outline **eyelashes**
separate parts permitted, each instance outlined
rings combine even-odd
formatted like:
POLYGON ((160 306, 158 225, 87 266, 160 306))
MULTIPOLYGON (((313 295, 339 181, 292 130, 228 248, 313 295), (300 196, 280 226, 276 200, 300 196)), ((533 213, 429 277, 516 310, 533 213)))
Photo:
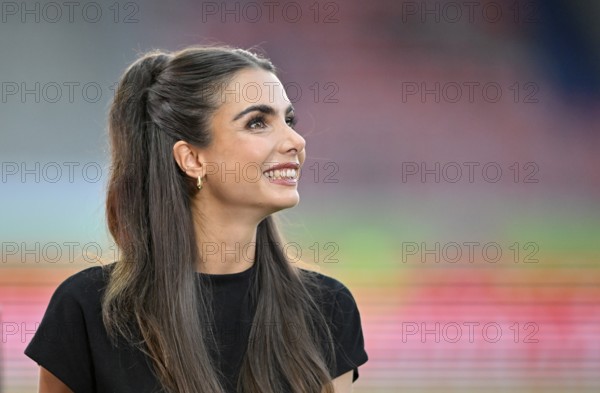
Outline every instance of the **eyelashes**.
POLYGON ((295 116, 290 116, 286 118, 286 122, 291 128, 295 129, 296 126, 298 122, 298 118, 295 116))
POLYGON ((253 130, 259 129, 260 128, 264 128, 265 124, 265 120, 264 116, 260 115, 253 117, 247 122, 246 127, 247 128, 253 130))
MULTIPOLYGON (((252 130, 256 130, 266 128, 266 119, 264 115, 257 115, 252 118, 246 123, 246 128, 252 130)), ((286 123, 294 130, 298 122, 297 116, 287 116, 286 119, 286 123)))

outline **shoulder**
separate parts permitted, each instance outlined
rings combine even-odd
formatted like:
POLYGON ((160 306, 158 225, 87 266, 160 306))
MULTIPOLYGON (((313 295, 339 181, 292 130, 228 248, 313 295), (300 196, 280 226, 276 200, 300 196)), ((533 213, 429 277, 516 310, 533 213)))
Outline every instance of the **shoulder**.
POLYGON ((93 386, 94 376, 94 357, 103 352, 102 348, 108 348, 109 343, 102 323, 101 312, 101 304, 102 294, 108 280, 110 267, 106 265, 87 268, 72 275, 63 281, 55 290, 34 335, 25 350, 25 354, 47 370, 76 392, 90 392, 95 391, 93 386))
POLYGON ((51 302, 61 301, 74 301, 78 303, 87 303, 90 301, 98 302, 101 294, 108 282, 113 263, 109 265, 89 267, 70 276, 58 285, 52 297, 51 302))
POLYGON ((311 289, 316 290, 320 299, 326 306, 344 310, 356 308, 356 302, 350 289, 340 280, 317 271, 300 268, 301 273, 305 275, 308 279, 307 282, 316 287, 311 289))
POLYGON ((87 288, 92 287, 96 287, 94 288, 105 286, 107 282, 114 264, 112 263, 108 265, 88 267, 70 276, 66 279, 58 286, 61 290, 78 292, 79 291, 83 291, 87 288))
POLYGON ((70 276, 60 284, 61 287, 79 289, 87 285, 96 285, 105 283, 114 264, 110 264, 101 266, 95 266, 84 269, 70 276))
POLYGON ((309 277, 314 281, 318 283, 323 289, 330 291, 338 291, 343 289, 347 289, 345 285, 339 280, 335 278, 315 270, 311 270, 304 268, 299 268, 300 271, 304 276, 309 277))
POLYGON ((299 268, 300 273, 306 278, 306 282, 308 282, 313 285, 317 285, 320 290, 324 291, 329 294, 333 294, 343 290, 347 290, 347 287, 339 280, 335 278, 320 272, 303 268, 299 268))
POLYGON ((320 301, 324 306, 323 311, 327 317, 331 330, 335 352, 335 365, 331 368, 332 377, 338 377, 353 369, 352 380, 355 381, 359 378, 358 367, 369 361, 366 353, 360 313, 353 295, 347 286, 339 280, 330 276, 318 272, 302 269, 304 274, 313 279, 308 282, 316 283, 319 288, 316 292, 321 294, 320 301))

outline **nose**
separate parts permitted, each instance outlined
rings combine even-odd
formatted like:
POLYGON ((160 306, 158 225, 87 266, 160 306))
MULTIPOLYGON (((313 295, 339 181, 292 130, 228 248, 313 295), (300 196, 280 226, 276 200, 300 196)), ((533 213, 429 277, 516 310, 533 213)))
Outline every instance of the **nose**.
POLYGON ((306 142, 305 139, 295 130, 287 124, 285 126, 285 137, 284 142, 282 146, 283 153, 287 153, 295 149, 297 155, 305 151, 306 142))

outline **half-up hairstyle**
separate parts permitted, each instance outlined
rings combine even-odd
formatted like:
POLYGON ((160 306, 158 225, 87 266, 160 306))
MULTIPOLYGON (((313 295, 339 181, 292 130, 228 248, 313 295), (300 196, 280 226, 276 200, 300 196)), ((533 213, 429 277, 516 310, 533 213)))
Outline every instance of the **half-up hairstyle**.
MULTIPOLYGON (((201 148, 209 146, 212 140, 209 127, 211 117, 219 105, 219 86, 224 86, 241 70, 252 68, 275 72, 274 66, 266 59, 245 50, 226 47, 191 47, 172 53, 153 51, 145 54, 125 71, 120 81, 110 108, 109 125, 112 159, 106 206, 108 228, 119 248, 121 258, 113 265, 103 300, 103 320, 109 334, 115 343, 124 338, 129 344, 137 346, 151 358, 154 371, 164 390, 170 393, 223 393, 224 388, 210 351, 215 336, 206 327, 212 324, 210 293, 197 280, 196 263, 201 256, 197 245, 191 211, 192 200, 197 190, 194 180, 181 171, 173 156, 172 146, 180 139, 201 148)), ((319 290, 314 275, 294 265, 286 258, 273 217, 269 216, 258 225, 255 263, 257 264, 251 294, 256 303, 256 311, 237 385, 239 393, 333 393, 330 371, 336 368, 331 332, 315 296, 319 290)))

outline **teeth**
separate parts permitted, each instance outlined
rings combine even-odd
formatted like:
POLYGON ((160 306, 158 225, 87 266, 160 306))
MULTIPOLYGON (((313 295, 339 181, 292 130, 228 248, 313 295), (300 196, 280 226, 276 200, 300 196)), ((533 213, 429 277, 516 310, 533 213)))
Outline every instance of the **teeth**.
POLYGON ((273 170, 265 172, 265 174, 268 178, 273 179, 277 179, 286 178, 295 179, 297 176, 297 170, 295 169, 289 169, 284 169, 278 170, 273 170))

